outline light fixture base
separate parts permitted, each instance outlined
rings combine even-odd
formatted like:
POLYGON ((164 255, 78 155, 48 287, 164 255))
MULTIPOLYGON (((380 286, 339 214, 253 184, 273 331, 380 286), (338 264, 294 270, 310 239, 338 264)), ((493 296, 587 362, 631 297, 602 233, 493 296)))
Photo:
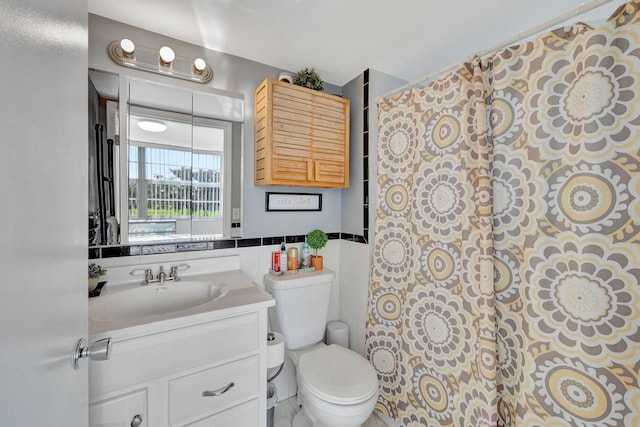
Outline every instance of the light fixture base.
POLYGON ((176 55, 171 63, 171 67, 162 66, 159 60, 158 50, 136 45, 134 54, 128 56, 123 52, 119 41, 114 41, 109 45, 108 50, 109 57, 117 64, 123 66, 163 75, 200 83, 208 83, 213 77, 213 72, 210 66, 206 63, 202 72, 196 72, 193 67, 194 59, 183 57, 176 55))

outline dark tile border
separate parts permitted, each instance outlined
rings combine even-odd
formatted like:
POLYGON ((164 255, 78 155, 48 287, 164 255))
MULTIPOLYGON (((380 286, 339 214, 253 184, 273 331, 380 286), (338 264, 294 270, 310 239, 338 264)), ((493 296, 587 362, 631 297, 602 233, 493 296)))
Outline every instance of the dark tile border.
POLYGON ((294 235, 292 236, 285 236, 285 243, 303 243, 305 240, 306 236, 304 235, 294 235))
MULTIPOLYGON (((208 250, 229 249, 264 246, 278 245, 285 241, 286 244, 297 243, 303 243, 305 240, 305 235, 293 235, 289 236, 279 236, 256 238, 248 238, 205 241, 200 240, 196 241, 164 244, 120 246, 102 247, 90 247, 88 253, 89 259, 94 259, 146 255, 191 252, 208 250)), ((365 236, 350 234, 351 233, 332 232, 327 234, 329 240, 343 240, 366 244, 365 236)))
POLYGON ((234 240, 217 240, 209 242, 209 248, 210 250, 223 249, 231 249, 236 248, 236 241, 234 240))
POLYGON ((369 236, 369 221, 368 217, 369 213, 369 202, 368 198, 369 194, 369 129, 369 69, 366 69, 363 74, 363 132, 362 136, 363 152, 363 226, 363 236, 359 236, 364 240, 362 243, 367 243, 369 236))
POLYGON ((250 247, 261 246, 262 242, 261 238, 248 238, 246 239, 238 239, 236 243, 238 248, 246 247, 250 247))
POLYGON ((278 245, 285 241, 285 236, 280 236, 276 237, 263 237, 262 240, 262 246, 278 245))

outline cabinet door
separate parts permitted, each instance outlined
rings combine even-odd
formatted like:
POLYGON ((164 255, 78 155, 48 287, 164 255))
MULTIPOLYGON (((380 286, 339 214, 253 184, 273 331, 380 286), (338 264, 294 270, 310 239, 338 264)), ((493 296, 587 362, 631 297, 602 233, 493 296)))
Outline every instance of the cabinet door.
POLYGON ((142 421, 139 427, 148 427, 147 406, 147 391, 144 389, 120 395, 94 403, 89 406, 89 427, 129 427, 136 416, 140 417, 142 421))
POLYGON ((256 89, 255 142, 255 185, 288 185, 292 186, 340 188, 348 187, 349 179, 349 100, 285 83, 267 79, 256 89))

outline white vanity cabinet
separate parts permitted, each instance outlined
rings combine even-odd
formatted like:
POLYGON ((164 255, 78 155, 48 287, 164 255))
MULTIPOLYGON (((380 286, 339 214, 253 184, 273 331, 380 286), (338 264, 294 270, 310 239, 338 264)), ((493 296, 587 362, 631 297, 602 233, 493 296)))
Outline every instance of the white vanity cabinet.
POLYGON ((237 306, 229 309, 138 325, 128 328, 97 333, 90 336, 91 342, 110 335, 112 339, 112 352, 109 360, 98 362, 91 361, 89 367, 90 411, 90 427, 126 427, 138 425, 142 427, 188 426, 209 427, 266 427, 266 361, 267 307, 273 305, 272 300, 263 302, 237 306))
POLYGON ((118 427, 125 426, 127 427, 136 425, 136 419, 140 420, 142 426, 144 421, 148 419, 147 408, 147 393, 146 389, 132 391, 119 395, 94 403, 89 406, 89 411, 90 425, 93 427, 118 427))

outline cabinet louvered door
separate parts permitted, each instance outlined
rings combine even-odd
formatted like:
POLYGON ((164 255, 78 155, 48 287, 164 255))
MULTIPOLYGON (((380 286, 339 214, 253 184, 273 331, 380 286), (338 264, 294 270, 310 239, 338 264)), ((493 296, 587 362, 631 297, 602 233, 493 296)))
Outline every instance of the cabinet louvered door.
POLYGON ((256 170, 255 180, 257 185, 281 185, 315 187, 348 187, 349 141, 349 100, 315 91, 272 80, 266 80, 256 91, 256 124, 255 129, 256 141, 256 170))

